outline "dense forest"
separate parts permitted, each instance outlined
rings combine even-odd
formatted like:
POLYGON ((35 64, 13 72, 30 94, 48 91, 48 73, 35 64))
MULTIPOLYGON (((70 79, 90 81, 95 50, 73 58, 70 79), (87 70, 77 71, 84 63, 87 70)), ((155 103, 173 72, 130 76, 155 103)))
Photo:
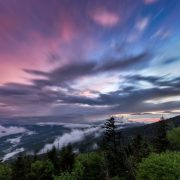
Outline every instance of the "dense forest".
POLYGON ((172 121, 162 119, 154 125, 146 125, 151 127, 152 131, 154 131, 151 136, 147 136, 143 130, 146 130, 146 126, 140 127, 141 129, 136 128, 136 132, 133 128, 129 131, 135 132, 126 141, 126 132, 119 130, 116 126, 116 121, 114 117, 112 117, 105 121, 104 128, 104 132, 100 146, 96 151, 84 153, 75 153, 71 144, 70 144, 59 151, 55 148, 43 155, 36 155, 32 156, 24 154, 19 155, 16 159, 8 162, 0 162, 0 180, 97 180, 162 180, 176 180, 180 179, 180 127, 172 121))

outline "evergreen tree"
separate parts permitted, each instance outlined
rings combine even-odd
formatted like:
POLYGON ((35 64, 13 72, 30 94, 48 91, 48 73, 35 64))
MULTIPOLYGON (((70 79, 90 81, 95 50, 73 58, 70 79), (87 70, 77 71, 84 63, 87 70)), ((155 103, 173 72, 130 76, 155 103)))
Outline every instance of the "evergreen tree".
POLYGON ((29 174, 28 175, 28 180, 53 180, 54 178, 54 168, 53 164, 49 160, 45 160, 41 161, 38 160, 34 162, 31 165, 31 169, 29 174))
POLYGON ((135 179, 135 173, 138 163, 142 161, 141 160, 149 155, 150 151, 149 147, 145 140, 144 140, 140 134, 137 134, 132 140, 129 145, 128 145, 126 149, 128 157, 126 160, 126 166, 128 170, 128 176, 126 178, 131 180, 135 179))
POLYGON ((159 153, 166 151, 168 148, 169 142, 167 138, 167 131, 168 125, 166 120, 162 117, 160 121, 158 122, 157 133, 155 140, 154 138, 154 144, 155 150, 158 154, 159 153))
POLYGON ((136 163, 138 163, 142 160, 141 159, 149 155, 150 150, 149 149, 148 145, 145 141, 140 134, 137 134, 133 140, 131 145, 130 146, 131 151, 131 155, 134 156, 134 159, 136 163))
POLYGON ((62 172, 67 171, 71 171, 73 167, 75 159, 75 154, 74 154, 72 146, 69 144, 68 146, 63 148, 60 152, 60 168, 62 172))
POLYGON ((47 151, 47 156, 50 161, 51 161, 54 166, 54 167, 56 174, 57 174, 60 169, 59 159, 57 150, 54 146, 52 149, 52 151, 51 149, 48 153, 47 151))
POLYGON ((20 155, 14 162, 12 165, 12 180, 26 180, 28 179, 27 176, 30 171, 31 163, 30 157, 26 155, 20 155))
POLYGON ((105 158, 106 172, 107 180, 109 175, 110 176, 112 177, 116 175, 124 175, 125 167, 124 158, 125 158, 123 149, 122 148, 121 142, 122 136, 120 131, 119 133, 115 124, 115 118, 113 117, 109 118, 111 119, 106 120, 104 127, 105 128, 103 142, 103 149, 105 158))

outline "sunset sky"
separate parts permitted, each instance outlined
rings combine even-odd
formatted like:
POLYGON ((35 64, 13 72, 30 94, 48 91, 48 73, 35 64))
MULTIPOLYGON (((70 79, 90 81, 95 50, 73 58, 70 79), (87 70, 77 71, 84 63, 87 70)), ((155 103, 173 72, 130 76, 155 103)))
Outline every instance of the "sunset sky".
POLYGON ((131 120, 151 121, 156 120, 163 114, 166 116, 172 116, 180 113, 180 0, 0 0, 0 117, 7 116, 7 117, 18 116, 46 116, 53 115, 58 116, 63 119, 77 119, 81 121, 102 119, 111 115, 126 117, 131 120))

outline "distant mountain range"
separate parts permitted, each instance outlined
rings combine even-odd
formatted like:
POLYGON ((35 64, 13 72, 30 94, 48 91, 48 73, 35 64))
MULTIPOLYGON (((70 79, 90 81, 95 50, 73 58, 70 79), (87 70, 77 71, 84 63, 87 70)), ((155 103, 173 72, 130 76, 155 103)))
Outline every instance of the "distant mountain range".
MULTIPOLYGON (((124 135, 124 137, 131 137, 137 134, 140 134, 148 138, 150 138, 154 136, 156 134, 157 130, 157 126, 158 122, 156 122, 154 123, 148 124, 136 127, 131 127, 124 129, 122 129, 122 131, 124 135)), ((169 129, 175 127, 179 127, 180 125, 180 115, 178 116, 164 120, 169 124, 169 129)))

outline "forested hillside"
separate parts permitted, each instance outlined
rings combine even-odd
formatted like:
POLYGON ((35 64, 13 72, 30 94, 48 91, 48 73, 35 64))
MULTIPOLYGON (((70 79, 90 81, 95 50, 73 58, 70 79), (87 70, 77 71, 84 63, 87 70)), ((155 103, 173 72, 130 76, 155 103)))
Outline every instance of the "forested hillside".
POLYGON ((112 117, 105 122, 104 127, 104 131, 100 146, 96 151, 84 153, 75 152, 72 145, 70 144, 59 151, 55 148, 45 154, 40 156, 36 155, 31 156, 24 154, 20 155, 17 159, 7 162, 1 162, 0 167, 0 180, 97 180, 151 180, 159 180, 161 179, 176 180, 180 179, 180 116, 166 120, 163 117, 159 122, 139 127, 131 128, 122 130, 118 130, 115 124, 116 118, 112 117), (126 142, 126 137, 129 140, 126 142))

